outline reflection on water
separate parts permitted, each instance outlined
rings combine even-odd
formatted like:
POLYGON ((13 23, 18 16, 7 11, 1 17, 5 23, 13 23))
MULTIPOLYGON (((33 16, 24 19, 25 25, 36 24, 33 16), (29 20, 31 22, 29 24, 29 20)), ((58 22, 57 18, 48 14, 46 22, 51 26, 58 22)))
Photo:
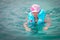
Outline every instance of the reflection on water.
MULTIPOLYGON (((50 1, 50 0, 45 1, 45 0, 43 1, 43 0, 39 1, 40 3, 38 3, 38 1, 35 1, 34 2, 32 0, 29 2, 28 0, 25 1, 24 0, 21 0, 21 1, 20 0, 0 0, 0 40, 33 40, 34 39, 34 40, 52 40, 53 39, 53 40, 59 40, 60 39, 60 32, 59 29, 60 29, 60 7, 59 7, 59 1, 58 0, 56 1, 56 0, 53 1, 50 1), (45 9, 47 14, 49 14, 51 18, 51 25, 47 31, 40 31, 40 33, 29 33, 29 32, 27 32, 24 30, 23 24, 25 21, 24 19, 25 19, 25 17, 27 16, 27 13, 29 12, 29 7, 31 4, 33 4, 33 3, 41 4, 41 6, 42 8, 45 9), (54 5, 54 2, 57 2, 57 5, 54 5), (45 4, 45 5, 42 5, 42 4, 45 4), (53 3, 52 5, 51 3, 53 3), (30 2, 31 2, 31 3, 30 2), (46 5, 46 6, 45 6, 46 5), (27 12, 26 12, 27 11, 27 12)), ((55 3, 56 4, 56 3, 55 3)))

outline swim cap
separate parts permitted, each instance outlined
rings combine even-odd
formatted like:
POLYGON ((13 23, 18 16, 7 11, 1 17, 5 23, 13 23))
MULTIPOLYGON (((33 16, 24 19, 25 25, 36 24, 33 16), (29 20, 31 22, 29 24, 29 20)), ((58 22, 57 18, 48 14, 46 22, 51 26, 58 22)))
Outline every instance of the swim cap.
POLYGON ((30 9, 31 12, 39 12, 40 10, 40 6, 36 4, 33 4, 30 9))

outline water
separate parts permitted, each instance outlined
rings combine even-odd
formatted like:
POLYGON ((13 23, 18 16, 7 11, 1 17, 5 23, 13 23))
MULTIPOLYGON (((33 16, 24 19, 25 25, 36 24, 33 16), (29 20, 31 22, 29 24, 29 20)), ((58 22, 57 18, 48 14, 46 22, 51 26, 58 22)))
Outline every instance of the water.
POLYGON ((60 30, 59 32, 60 28, 60 1, 58 0, 0 0, 0 40, 60 40, 60 30), (26 18, 27 14, 29 11, 29 7, 33 4, 35 3, 38 4, 42 7, 40 8, 43 8, 46 12, 46 13, 50 15, 51 19, 51 25, 47 31, 42 30, 44 31, 39 31, 41 32, 37 34, 36 32, 36 34, 34 33, 31 34, 31 33, 25 31, 23 25, 23 23, 26 21, 24 19, 26 18))

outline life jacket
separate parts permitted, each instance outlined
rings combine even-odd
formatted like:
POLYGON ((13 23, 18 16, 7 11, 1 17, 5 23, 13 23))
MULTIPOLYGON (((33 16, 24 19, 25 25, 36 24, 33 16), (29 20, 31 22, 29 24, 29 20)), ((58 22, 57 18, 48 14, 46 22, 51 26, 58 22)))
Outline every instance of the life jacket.
MULTIPOLYGON (((37 16, 38 18, 37 24, 40 24, 44 22, 46 14, 43 9, 41 9, 37 16)), ((35 24, 35 19, 33 14, 31 13, 33 12, 29 12, 28 15, 28 23, 33 24, 35 24)))

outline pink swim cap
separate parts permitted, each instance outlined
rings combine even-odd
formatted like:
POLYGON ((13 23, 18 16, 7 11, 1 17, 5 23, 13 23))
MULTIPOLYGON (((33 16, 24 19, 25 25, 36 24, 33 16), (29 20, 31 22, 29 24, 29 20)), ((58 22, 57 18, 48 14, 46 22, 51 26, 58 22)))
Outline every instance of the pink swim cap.
POLYGON ((30 9, 32 13, 33 12, 39 12, 40 10, 40 6, 36 4, 33 4, 30 9))

